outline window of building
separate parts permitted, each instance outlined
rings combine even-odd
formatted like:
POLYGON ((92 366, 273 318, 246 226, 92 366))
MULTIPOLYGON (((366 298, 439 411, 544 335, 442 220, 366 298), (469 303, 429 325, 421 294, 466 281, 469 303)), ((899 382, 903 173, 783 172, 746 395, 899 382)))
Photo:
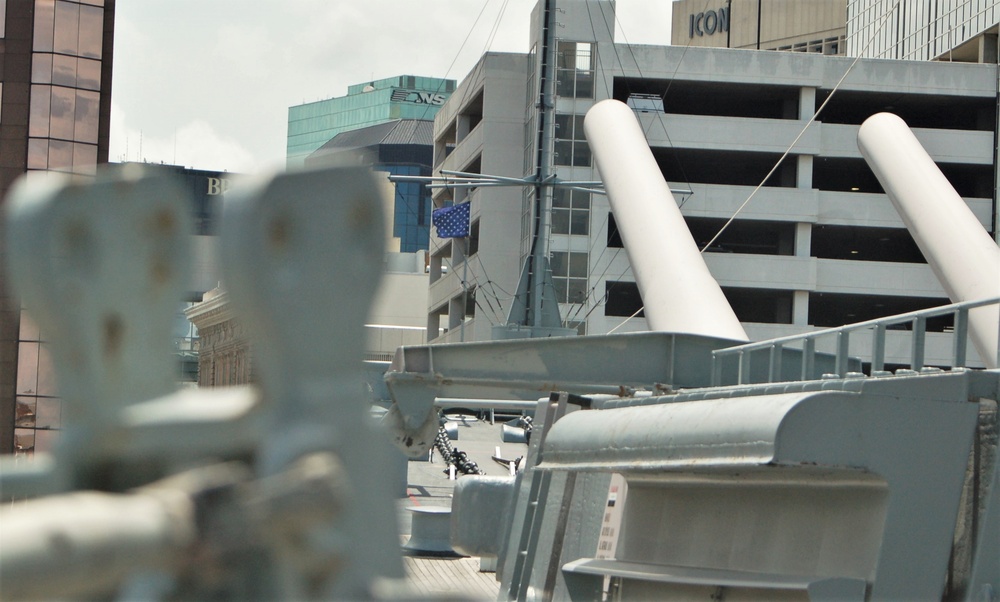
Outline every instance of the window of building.
POLYGON ((477 301, 476 300, 477 286, 472 286, 467 289, 465 296, 465 319, 471 319, 475 318, 477 301))
POLYGON ((61 0, 36 3, 35 8, 30 100, 28 170, 52 170, 89 175, 96 173, 100 114, 101 63, 104 32, 104 11, 102 7, 61 0))
POLYGON ((558 96, 573 98, 594 98, 594 47, 593 43, 559 41, 557 47, 557 73, 556 92, 558 96))
POLYGON ((441 278, 447 271, 447 260, 452 256, 452 239, 446 239, 438 249, 433 251, 430 258, 429 273, 429 282, 432 283, 441 278))
POLYGON ((46 345, 42 341, 42 336, 34 322, 28 314, 22 311, 20 325, 16 398, 15 429, 14 436, 15 454, 29 454, 35 451, 51 451, 57 433, 61 428, 62 401, 57 398, 55 375, 46 345))
POLYGON ((469 232, 467 256, 470 257, 477 254, 479 249, 480 225, 480 220, 477 219, 471 223, 469 232))
POLYGON ((462 142, 481 122, 483 118, 484 93, 481 89, 474 99, 462 108, 458 116, 457 135, 457 142, 462 142))
POLYGON ((551 253, 550 264, 557 301, 561 303, 585 303, 587 295, 588 254, 584 252, 564 252, 560 251, 551 253))
MULTIPOLYGON (((736 186, 756 186, 765 178, 780 158, 780 153, 774 153, 705 149, 686 149, 674 147, 657 147, 651 150, 667 182, 674 182, 714 184, 736 186)), ((796 187, 798 163, 794 155, 782 161, 777 171, 764 181, 764 187, 777 187, 792 188, 796 187)))
POLYGON ((553 189, 552 204, 552 232, 556 234, 579 235, 589 235, 590 209, 590 193, 558 187, 553 189))
POLYGON ((556 121, 555 144, 555 153, 554 164, 562 166, 589 167, 591 163, 591 152, 586 141, 583 127, 584 115, 558 114, 554 117, 556 121))
POLYGON ((677 114, 770 119, 798 119, 800 87, 787 85, 737 84, 730 82, 684 80, 680 78, 662 79, 617 76, 613 81, 613 98, 626 103, 636 110, 677 114))
MULTIPOLYGON (((427 250, 429 246, 430 218, 433 204, 430 191, 423 182, 396 182, 394 207, 392 219, 393 236, 400 238, 400 251, 410 253, 420 250, 427 250)), ((399 175, 425 176, 429 174, 427 167, 420 165, 379 165, 378 169, 399 175)))
POLYGON ((663 100, 658 94, 629 94, 626 104, 635 111, 646 113, 654 112, 655 113, 660 113, 664 112, 664 105, 663 100))
POLYGON ((815 224, 812 228, 811 245, 811 256, 823 259, 909 263, 923 264, 927 262, 909 232, 904 228, 891 228, 859 227, 815 224))
POLYGON ((739 321, 746 322, 774 324, 792 324, 793 291, 784 290, 723 287, 722 290, 739 321))
MULTIPOLYGON (((950 302, 947 298, 938 298, 811 292, 809 298, 808 323, 813 326, 822 327, 833 327, 946 305, 950 302)), ((953 316, 949 315, 927 319, 927 332, 942 332, 953 326, 953 316)), ((893 329, 908 329, 909 325, 898 325, 893 329)))
MULTIPOLYGON (((19 3, 33 7, 31 62, 28 115, 27 170, 53 170, 85 175, 96 174, 100 125, 101 62, 105 36, 103 0, 39 0, 19 3)), ((21 328, 17 343, 17 378, 14 441, 16 454, 51 450, 61 427, 62 401, 58 399, 52 366, 45 342, 29 316, 21 311, 21 328)), ((0 40, 5 32, 6 0, 0 0, 0 40)))
POLYGON ((859 125, 874 113, 887 110, 890 105, 892 112, 901 118, 912 128, 947 129, 992 132, 996 125, 996 103, 994 98, 953 95, 900 94, 892 92, 867 91, 838 91, 835 95, 831 89, 818 89, 816 95, 815 108, 823 107, 817 118, 822 123, 859 125), (945 105, 950 110, 941 110, 945 105))
POLYGON ((699 249, 704 249, 708 243, 714 239, 712 245, 705 250, 709 252, 790 256, 794 254, 795 224, 791 222, 777 222, 758 220, 735 220, 731 222, 721 218, 685 217, 685 221, 699 249))
POLYGON ((623 242, 614 217, 613 213, 609 211, 608 214, 607 239, 606 246, 609 248, 624 248, 623 242))
POLYGON ((605 288, 605 316, 628 317, 634 314, 638 317, 645 317, 642 310, 643 302, 636 282, 618 281, 606 281, 605 288))
POLYGON ((565 327, 574 329, 577 331, 578 335, 582 336, 587 334, 587 322, 584 320, 570 320, 565 323, 565 327))

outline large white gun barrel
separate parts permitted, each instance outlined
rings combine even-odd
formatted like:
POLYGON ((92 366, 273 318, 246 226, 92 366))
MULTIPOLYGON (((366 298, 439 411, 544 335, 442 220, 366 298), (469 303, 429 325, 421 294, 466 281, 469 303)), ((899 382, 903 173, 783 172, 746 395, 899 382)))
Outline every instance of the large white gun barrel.
MULTIPOLYGON (((859 148, 918 245, 952 302, 974 301, 1000 296, 1000 249, 936 165, 902 119, 890 113, 879 113, 868 118, 861 126, 858 136, 859 148)), ((986 367, 997 368, 999 315, 996 305, 971 310, 969 316, 970 337, 986 367)))
POLYGON ((644 304, 644 310, 650 330, 705 335, 745 341, 749 339, 717 282, 709 271, 654 158, 639 124, 631 110, 623 102, 606 100, 593 106, 586 115, 584 129, 598 168, 644 304))

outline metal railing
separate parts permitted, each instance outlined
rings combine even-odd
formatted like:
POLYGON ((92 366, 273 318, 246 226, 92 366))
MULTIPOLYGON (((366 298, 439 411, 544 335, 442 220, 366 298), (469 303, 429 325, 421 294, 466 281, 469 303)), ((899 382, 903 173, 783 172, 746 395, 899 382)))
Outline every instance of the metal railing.
MULTIPOLYGON (((950 332, 953 338, 951 368, 965 368, 967 363, 969 313, 972 309, 994 305, 1000 310, 1000 297, 952 304, 843 326, 756 342, 712 351, 712 385, 717 386, 722 384, 723 363, 734 358, 739 363, 735 385, 750 383, 750 362, 752 354, 768 352, 767 383, 781 381, 783 349, 801 349, 801 367, 799 380, 811 380, 815 368, 817 340, 829 337, 834 339, 834 374, 841 379, 849 375, 849 344, 852 335, 865 331, 872 337, 871 375, 885 375, 886 336, 888 331, 910 333, 910 369, 918 372, 925 367, 927 321, 932 318, 952 316, 955 324, 950 332), (909 327, 905 331, 893 327, 909 327)), ((1000 364, 1000 349, 997 359, 1000 364)))

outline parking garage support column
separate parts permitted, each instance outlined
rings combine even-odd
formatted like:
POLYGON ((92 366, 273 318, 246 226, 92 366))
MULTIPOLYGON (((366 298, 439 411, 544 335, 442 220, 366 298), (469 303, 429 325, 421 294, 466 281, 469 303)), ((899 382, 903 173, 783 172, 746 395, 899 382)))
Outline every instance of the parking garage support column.
MULTIPOLYGON (((797 290, 793 292, 792 313, 792 324, 799 326, 808 326, 809 302, 809 291, 797 290)), ((797 159, 796 180, 796 188, 801 189, 813 189, 813 155, 798 155, 797 159)), ((796 223, 795 240, 795 256, 808 258, 811 254, 811 243, 812 223, 796 223)), ((810 119, 816 110, 816 87, 801 87, 799 98, 799 120, 804 122, 810 119)))
POLYGON ((811 242, 812 224, 807 222, 800 222, 796 224, 795 237, 795 256, 809 258, 811 253, 811 242))
POLYGON ((813 163, 813 155, 798 155, 797 159, 796 182, 796 187, 800 189, 812 189, 813 163))
POLYGON ((806 121, 810 119, 816 110, 816 93, 817 89, 814 87, 800 87, 799 108, 799 120, 806 121))
POLYGON ((793 292, 792 321, 793 325, 800 326, 808 326, 809 304, 809 291, 801 290, 797 290, 793 292))
MULTIPOLYGON (((805 290, 797 290, 793 292, 792 309, 792 324, 799 326, 804 326, 808 325, 809 302, 809 291, 805 290)), ((811 254, 811 243, 812 223, 801 222, 796 224, 795 235, 795 257, 809 258, 811 254)))

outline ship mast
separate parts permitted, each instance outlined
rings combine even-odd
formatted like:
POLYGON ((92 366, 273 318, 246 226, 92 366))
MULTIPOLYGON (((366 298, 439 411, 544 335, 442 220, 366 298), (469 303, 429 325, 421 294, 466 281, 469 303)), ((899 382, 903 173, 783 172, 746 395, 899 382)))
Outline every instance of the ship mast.
MULTIPOLYGON (((544 0, 541 16, 541 43, 539 55, 540 63, 538 85, 537 118, 534 185, 534 229, 530 254, 524 265, 517 292, 507 320, 508 326, 516 325, 529 327, 534 330, 545 329, 562 329, 562 324, 549 265, 549 243, 551 228, 552 184, 555 178, 552 172, 552 151, 555 135, 555 74, 556 44, 554 38, 556 12, 554 6, 555 0, 544 0)), ((539 331, 533 335, 546 336, 539 331)))

